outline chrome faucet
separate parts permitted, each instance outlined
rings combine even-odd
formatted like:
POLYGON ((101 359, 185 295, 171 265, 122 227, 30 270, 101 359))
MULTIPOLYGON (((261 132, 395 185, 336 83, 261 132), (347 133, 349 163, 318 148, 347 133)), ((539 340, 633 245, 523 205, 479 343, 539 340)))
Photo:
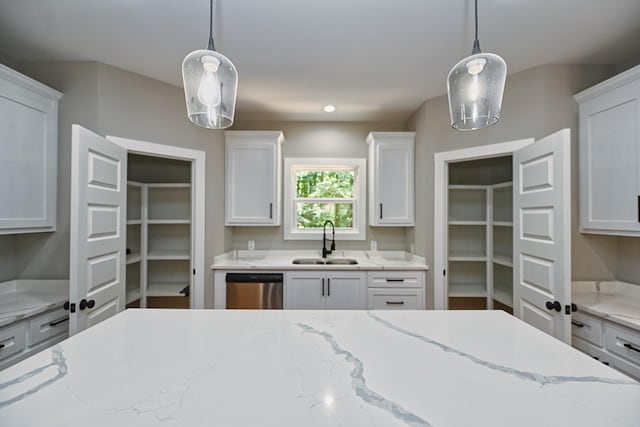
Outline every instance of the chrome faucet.
POLYGON ((325 258, 335 250, 335 227, 333 222, 329 220, 326 220, 323 226, 323 240, 322 257, 325 258), (332 239, 331 246, 329 250, 326 247, 326 224, 330 224, 332 228, 332 239))

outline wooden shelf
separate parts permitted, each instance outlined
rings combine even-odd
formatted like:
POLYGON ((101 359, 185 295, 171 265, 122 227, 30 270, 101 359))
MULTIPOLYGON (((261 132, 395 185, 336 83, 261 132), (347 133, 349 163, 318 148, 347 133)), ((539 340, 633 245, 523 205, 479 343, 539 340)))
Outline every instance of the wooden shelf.
POLYGON ((459 262, 487 262, 487 257, 482 254, 453 254, 448 257, 448 261, 459 262))
POLYGON ((165 251, 155 250, 151 251, 147 254, 147 260, 190 260, 190 251, 181 251, 169 250, 165 251))
POLYGON ((492 261, 496 264, 498 264, 507 267, 513 267, 513 263, 512 258, 508 257, 507 255, 501 254, 494 254, 492 261))
POLYGON ((191 184, 189 183, 149 183, 144 185, 148 186, 146 187, 153 188, 191 188, 191 184))
POLYGON ((498 288, 494 288, 493 295, 493 299, 496 301, 500 302, 500 303, 512 308, 513 306, 513 296, 507 292, 504 291, 498 288))
POLYGON ((148 218, 147 223, 151 225, 162 224, 190 224, 192 220, 188 219, 149 219, 148 218))
POLYGON ((142 257, 140 253, 134 253, 126 255, 126 264, 134 264, 132 263, 140 262, 142 259, 142 257))
POLYGON ((449 287, 448 294, 449 297, 487 297, 486 284, 484 283, 449 283, 449 287))
POLYGON ((502 227, 513 227, 513 222, 511 221, 494 221, 492 222, 493 226, 502 227))
POLYGON ((452 226, 485 226, 487 225, 487 221, 481 220, 476 221, 472 220, 458 220, 452 219, 448 221, 448 224, 452 226))
POLYGON ((508 181, 510 182, 507 182, 495 184, 492 186, 494 189, 501 188, 506 188, 513 187, 513 185, 512 181, 508 181))
POLYGON ((185 282, 168 282, 166 283, 149 283, 147 290, 147 297, 168 297, 185 296, 181 291, 186 287, 190 285, 185 282))
POLYGON ((141 225, 142 223, 143 222, 139 219, 128 219, 127 221, 127 225, 141 225))
POLYGON ((139 290, 134 290, 136 291, 127 291, 126 294, 126 304, 129 304, 134 301, 139 300, 141 296, 139 290))

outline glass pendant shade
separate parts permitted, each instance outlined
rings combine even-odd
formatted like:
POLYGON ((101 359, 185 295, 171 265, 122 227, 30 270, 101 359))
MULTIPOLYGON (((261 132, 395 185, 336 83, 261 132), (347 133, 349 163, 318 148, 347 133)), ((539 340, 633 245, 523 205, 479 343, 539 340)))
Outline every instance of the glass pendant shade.
POLYGON ((458 62, 449 73, 447 81, 451 126, 458 130, 474 130, 490 126, 498 122, 500 113, 507 71, 505 62, 500 56, 489 53, 476 53, 458 62))
POLYGON ((190 121, 199 126, 214 129, 222 129, 233 125, 237 92, 238 78, 237 70, 231 61, 223 55, 213 50, 204 49, 192 52, 184 58, 182 70, 186 104, 188 117, 190 121))

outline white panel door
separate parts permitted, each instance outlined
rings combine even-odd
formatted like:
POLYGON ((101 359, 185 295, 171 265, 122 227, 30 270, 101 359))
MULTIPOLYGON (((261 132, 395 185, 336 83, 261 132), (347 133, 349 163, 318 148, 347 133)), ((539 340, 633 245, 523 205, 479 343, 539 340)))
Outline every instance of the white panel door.
POLYGON ((75 305, 75 312, 70 313, 70 334, 72 335, 116 314, 125 309, 125 283, 126 169, 127 151, 122 147, 77 125, 72 125, 71 212, 70 245, 71 249, 70 272, 70 302, 75 305))
POLYGON ((327 299, 326 308, 339 310, 348 309, 366 309, 366 304, 365 300, 366 294, 366 273, 342 272, 335 272, 333 273, 327 273, 326 280, 326 294, 327 299))
POLYGON ((378 224, 413 224, 413 206, 411 202, 413 198, 413 156, 407 144, 391 143, 379 143, 378 148, 377 182, 378 196, 378 224))
POLYGON ((514 315, 543 331, 570 344, 570 313, 564 313, 570 304, 571 289, 570 234, 570 133, 567 128, 514 152, 513 159, 514 183, 514 315))

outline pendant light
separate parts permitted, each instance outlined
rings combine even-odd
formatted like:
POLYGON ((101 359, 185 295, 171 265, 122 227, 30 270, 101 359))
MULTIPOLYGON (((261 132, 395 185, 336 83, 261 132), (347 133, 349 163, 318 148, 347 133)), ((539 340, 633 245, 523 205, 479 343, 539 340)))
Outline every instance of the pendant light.
POLYGON ((478 38, 478 9, 477 0, 475 0, 475 38, 471 55, 457 63, 450 71, 447 80, 447 86, 451 123, 452 128, 459 130, 473 130, 488 127, 498 122, 499 118, 506 77, 506 63, 500 56, 490 53, 482 53, 478 38))
POLYGON ((193 51, 185 57, 182 66, 182 71, 188 119, 198 126, 214 129, 223 129, 232 125, 234 120, 235 107, 238 79, 237 70, 230 60, 215 50, 212 28, 213 16, 213 0, 210 0, 210 29, 209 40, 207 49, 193 51))

